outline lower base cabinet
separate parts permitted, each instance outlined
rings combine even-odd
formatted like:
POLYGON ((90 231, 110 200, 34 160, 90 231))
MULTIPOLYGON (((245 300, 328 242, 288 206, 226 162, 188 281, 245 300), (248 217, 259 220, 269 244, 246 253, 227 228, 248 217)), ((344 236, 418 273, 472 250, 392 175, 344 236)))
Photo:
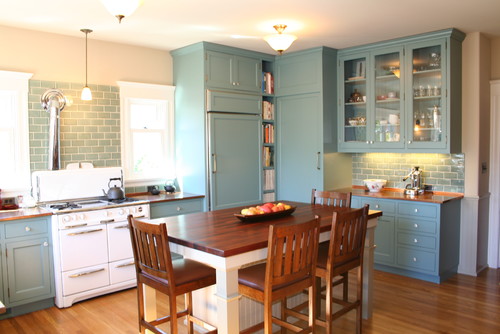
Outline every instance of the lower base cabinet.
POLYGON ((457 273, 459 257, 460 221, 460 201, 454 200, 442 204, 413 201, 382 199, 373 199, 361 196, 352 196, 352 207, 361 207, 366 204, 370 204, 370 209, 383 211, 383 216, 379 218, 378 225, 375 231, 375 268, 380 270, 437 283, 441 282, 457 273))
POLYGON ((54 289, 52 246, 50 232, 50 217, 22 219, 0 223, 0 252, 1 256, 0 267, 0 298, 7 308, 7 313, 1 316, 0 319, 17 315, 52 306, 54 305, 53 298, 55 294, 54 289))

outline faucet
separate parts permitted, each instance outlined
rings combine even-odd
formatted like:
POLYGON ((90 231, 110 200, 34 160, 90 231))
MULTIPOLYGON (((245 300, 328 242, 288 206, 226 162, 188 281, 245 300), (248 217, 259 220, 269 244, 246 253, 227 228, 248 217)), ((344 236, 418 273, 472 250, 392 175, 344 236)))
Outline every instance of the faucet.
POLYGON ((411 183, 406 185, 405 194, 409 194, 414 195, 414 194, 423 193, 423 190, 421 186, 421 175, 422 171, 420 169, 419 171, 419 166, 414 166, 416 167, 413 167, 410 173, 403 178, 403 181, 405 181, 409 178, 411 178, 411 183))

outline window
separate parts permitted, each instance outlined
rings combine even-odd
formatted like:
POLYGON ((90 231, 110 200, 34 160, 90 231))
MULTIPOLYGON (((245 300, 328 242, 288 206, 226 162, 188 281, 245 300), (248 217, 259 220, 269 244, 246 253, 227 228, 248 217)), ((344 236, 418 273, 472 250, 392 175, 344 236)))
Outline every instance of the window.
POLYGON ((120 87, 121 117, 122 160, 127 186, 137 186, 155 183, 163 183, 167 178, 171 178, 175 175, 174 166, 174 95, 175 87, 169 86, 147 84, 127 82, 118 82, 120 87))
POLYGON ((29 192, 30 186, 29 134, 28 119, 28 82, 33 74, 5 71, 0 71, 0 141, 1 145, 0 182, 0 188, 3 196, 13 196, 20 193, 29 192))

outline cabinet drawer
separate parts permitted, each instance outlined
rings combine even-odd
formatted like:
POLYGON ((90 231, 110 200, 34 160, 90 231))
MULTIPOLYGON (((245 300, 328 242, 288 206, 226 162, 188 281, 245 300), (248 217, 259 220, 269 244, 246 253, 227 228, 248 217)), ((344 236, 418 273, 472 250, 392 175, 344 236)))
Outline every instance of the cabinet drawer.
POLYGON ((402 215, 406 215, 423 217, 436 218, 438 211, 437 205, 426 205, 414 203, 398 203, 398 213, 402 215))
POLYGON ((197 212, 202 212, 202 204, 201 200, 182 200, 180 201, 153 203, 150 204, 150 211, 151 219, 169 216, 173 216, 197 212))
POLYGON ((436 221, 431 221, 411 219, 399 218, 397 224, 397 228, 401 230, 436 234, 438 225, 436 221))
POLYGON ((398 247, 397 252, 397 263, 399 266, 418 271, 435 272, 436 270, 436 255, 434 252, 419 250, 410 249, 403 247, 398 247))
POLYGON ((436 238, 431 236, 427 236, 413 233, 403 233, 399 232, 398 235, 397 239, 399 244, 403 244, 408 245, 419 247, 426 248, 434 250, 436 249, 436 238))
POLYGON ((394 213, 395 211, 396 203, 392 201, 383 201, 370 199, 360 198, 361 207, 367 204, 369 205, 369 209, 372 210, 379 210, 384 212, 382 213, 394 213))
POLYGON ((5 224, 5 238, 10 238, 28 236, 43 234, 48 233, 48 225, 49 223, 47 219, 29 219, 23 220, 18 222, 5 224))

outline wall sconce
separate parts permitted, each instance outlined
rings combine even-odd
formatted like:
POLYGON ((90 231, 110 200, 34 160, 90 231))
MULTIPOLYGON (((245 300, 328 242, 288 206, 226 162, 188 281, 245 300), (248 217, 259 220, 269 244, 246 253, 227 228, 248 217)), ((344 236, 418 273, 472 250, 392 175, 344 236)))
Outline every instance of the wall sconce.
POLYGON ((120 24, 123 18, 127 16, 127 17, 131 15, 143 2, 143 0, 101 0, 101 1, 109 12, 117 18, 120 24))
POLYGON ((87 53, 88 55, 87 48, 87 40, 88 34, 92 32, 92 30, 90 29, 81 29, 81 32, 85 33, 85 85, 82 91, 81 96, 81 100, 88 101, 92 100, 92 94, 87 82, 88 72, 88 58, 87 53))
POLYGON ((288 34, 283 34, 283 32, 287 26, 283 24, 279 24, 273 26, 278 33, 264 37, 264 40, 275 50, 281 55, 284 51, 288 49, 291 45, 297 38, 296 36, 288 34))

